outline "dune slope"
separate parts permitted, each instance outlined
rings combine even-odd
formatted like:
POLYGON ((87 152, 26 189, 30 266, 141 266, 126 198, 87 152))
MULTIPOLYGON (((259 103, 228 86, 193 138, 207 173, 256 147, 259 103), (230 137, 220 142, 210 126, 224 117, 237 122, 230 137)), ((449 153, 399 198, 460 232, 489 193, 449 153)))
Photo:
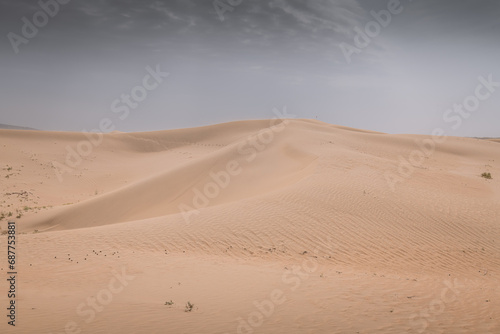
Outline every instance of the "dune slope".
MULTIPOLYGON (((467 138, 387 134, 336 126, 313 120, 258 120, 227 123, 197 128, 140 133, 112 133, 101 136, 74 133, 0 130, 1 169, 0 173, 2 229, 7 219, 16 221, 20 233, 19 265, 23 272, 19 321, 21 328, 0 327, 10 333, 63 332, 68 322, 87 333, 159 333, 167 329, 176 333, 342 333, 500 332, 500 290, 496 287, 500 276, 500 152, 498 142, 467 138), (124 270, 131 279, 108 301, 103 297, 111 279, 124 270), (88 298, 97 298, 99 308, 90 307, 88 298), (188 300, 196 306, 184 313, 188 300), (492 180, 480 176, 484 172, 492 174, 492 180)), ((1 252, 0 267, 6 273, 6 253, 1 252)))

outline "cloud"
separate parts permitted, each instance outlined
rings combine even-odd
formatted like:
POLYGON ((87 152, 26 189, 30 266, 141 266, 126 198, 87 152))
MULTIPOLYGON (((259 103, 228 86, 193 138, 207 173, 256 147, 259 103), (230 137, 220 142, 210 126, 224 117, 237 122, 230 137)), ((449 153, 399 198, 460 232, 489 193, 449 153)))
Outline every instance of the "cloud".
POLYGON ((330 33, 339 34, 348 34, 351 29, 363 18, 364 12, 355 0, 322 0, 307 2, 292 0, 274 0, 270 2, 270 8, 281 8, 284 12, 297 20, 303 28, 313 33, 323 30, 330 30, 330 33))

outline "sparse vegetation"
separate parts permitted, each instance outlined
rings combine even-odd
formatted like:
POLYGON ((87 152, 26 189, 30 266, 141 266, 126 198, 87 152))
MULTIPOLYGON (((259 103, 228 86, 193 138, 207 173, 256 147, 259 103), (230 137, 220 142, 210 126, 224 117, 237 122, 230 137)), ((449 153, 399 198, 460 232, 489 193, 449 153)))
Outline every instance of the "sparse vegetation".
POLYGON ((481 178, 482 177, 486 179, 492 179, 491 173, 487 172, 485 172, 481 174, 481 178))
POLYGON ((165 305, 169 305, 170 306, 174 304, 175 303, 171 300, 166 302, 165 301, 165 305))
POLYGON ((191 312, 193 310, 194 304, 193 304, 188 301, 185 307, 185 312, 191 312))

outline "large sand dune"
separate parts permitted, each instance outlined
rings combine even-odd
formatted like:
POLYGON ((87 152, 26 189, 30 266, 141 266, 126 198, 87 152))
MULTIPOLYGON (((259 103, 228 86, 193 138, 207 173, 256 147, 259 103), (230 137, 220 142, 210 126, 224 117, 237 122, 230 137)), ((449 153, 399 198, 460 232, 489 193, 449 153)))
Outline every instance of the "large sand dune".
MULTIPOLYGON (((140 133, 113 133, 89 137, 82 133, 0 130, 0 210, 6 216, 0 225, 6 230, 6 220, 15 220, 20 233, 18 242, 19 295, 16 328, 0 322, 1 333, 248 333, 500 333, 500 142, 491 140, 413 135, 392 135, 332 125, 312 120, 258 120, 227 123, 197 128, 140 133), (191 312, 184 312, 187 301, 195 304, 191 312), (487 171, 493 179, 481 177, 487 171)), ((1 246, 0 267, 7 277, 7 255, 1 246)), ((9 287, 2 278, 0 295, 4 296, 9 287)), ((0 244, 5 245, 7 236, 0 236, 0 244)))

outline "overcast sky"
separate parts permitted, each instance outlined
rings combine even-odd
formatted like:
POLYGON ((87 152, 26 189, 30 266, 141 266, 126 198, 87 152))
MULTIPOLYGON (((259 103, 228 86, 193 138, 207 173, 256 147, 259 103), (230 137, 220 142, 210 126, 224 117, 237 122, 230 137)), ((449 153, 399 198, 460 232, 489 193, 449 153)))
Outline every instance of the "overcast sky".
POLYGON ((197 126, 236 120, 274 117, 272 110, 286 106, 289 113, 301 118, 318 119, 329 123, 385 132, 430 134, 434 128, 443 128, 447 135, 500 137, 500 88, 493 83, 479 89, 480 99, 475 97, 481 76, 487 81, 500 82, 500 0, 400 0, 357 0, 218 0, 214 3, 210 0, 84 0, 60 0, 56 9, 54 0, 1 0, 0 26, 2 37, 0 44, 0 123, 25 126, 46 130, 90 130, 98 127, 102 119, 109 118, 117 131, 145 131, 197 126), (157 70, 170 73, 159 77, 160 84, 147 74, 157 70), (448 110, 466 101, 471 112, 448 110), (125 102, 123 97, 132 93, 140 100, 125 102), (378 23, 371 11, 381 14, 378 23))

